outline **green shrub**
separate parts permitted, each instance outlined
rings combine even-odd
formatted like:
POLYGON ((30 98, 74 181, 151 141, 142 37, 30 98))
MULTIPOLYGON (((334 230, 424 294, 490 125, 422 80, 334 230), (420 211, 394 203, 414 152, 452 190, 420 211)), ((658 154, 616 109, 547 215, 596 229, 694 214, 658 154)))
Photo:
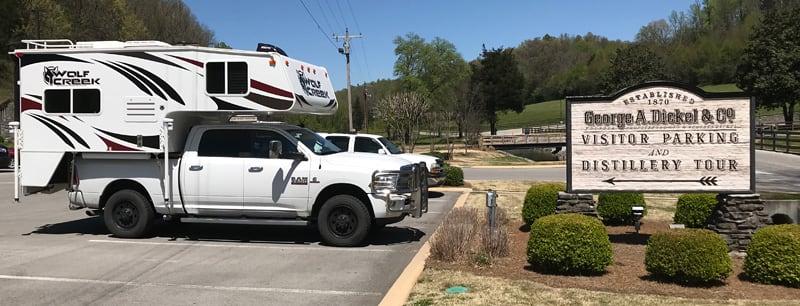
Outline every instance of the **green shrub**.
POLYGON ((531 226, 527 248, 527 259, 534 270, 549 273, 568 274, 572 275, 579 274, 601 274, 612 262, 612 253, 611 244, 604 226, 598 219, 579 214, 557 214, 538 218, 531 226))
POLYGON ((448 165, 445 165, 444 170, 446 174, 444 185, 447 186, 459 186, 463 185, 463 171, 460 167, 448 165))
POLYGON ((433 156, 442 160, 443 161, 447 160, 447 153, 437 151, 433 151, 431 152, 421 153, 425 155, 433 156))
POLYGON ((677 201, 676 211, 673 220, 674 223, 683 224, 688 228, 705 228, 707 223, 708 218, 717 204, 716 194, 682 194, 677 201))
POLYGON ((528 225, 532 224, 535 220, 541 217, 554 214, 555 212, 558 192, 567 190, 565 184, 561 183, 546 183, 544 184, 534 185, 529 188, 526 194, 522 209, 522 217, 525 223, 528 225))
POLYGON ((633 219, 631 211, 632 206, 643 206, 645 209, 644 213, 646 216, 647 210, 644 198, 642 193, 601 193, 598 197, 597 211, 600 217, 602 217, 605 222, 612 224, 633 224, 634 219, 633 219))
POLYGON ((732 262, 728 254, 728 249, 724 240, 715 232, 705 229, 693 229, 677 229, 655 233, 650 238, 646 247, 645 262, 646 270, 655 276, 680 283, 706 283, 722 281, 732 273, 732 262))
POLYGON ((794 224, 784 224, 764 227, 756 231, 749 245, 744 264, 744 273, 753 280, 760 283, 787 285, 793 287, 800 287, 800 225, 794 224))

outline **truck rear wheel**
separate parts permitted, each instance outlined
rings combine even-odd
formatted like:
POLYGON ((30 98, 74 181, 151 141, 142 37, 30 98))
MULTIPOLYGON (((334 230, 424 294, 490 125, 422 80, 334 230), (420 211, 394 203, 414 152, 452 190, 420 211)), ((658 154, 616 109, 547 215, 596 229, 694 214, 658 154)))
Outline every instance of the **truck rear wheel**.
POLYGON ((372 221, 369 212, 362 202, 353 196, 347 195, 337 195, 327 200, 320 209, 318 221, 318 229, 324 243, 335 246, 346 247, 356 246, 362 244, 368 235, 372 225, 372 221))
POLYGON ((118 191, 111 196, 107 202, 104 209, 104 222, 109 231, 115 236, 123 238, 139 238, 145 236, 151 228, 154 220, 154 212, 150 205, 149 201, 140 193, 133 190, 126 189, 118 191))

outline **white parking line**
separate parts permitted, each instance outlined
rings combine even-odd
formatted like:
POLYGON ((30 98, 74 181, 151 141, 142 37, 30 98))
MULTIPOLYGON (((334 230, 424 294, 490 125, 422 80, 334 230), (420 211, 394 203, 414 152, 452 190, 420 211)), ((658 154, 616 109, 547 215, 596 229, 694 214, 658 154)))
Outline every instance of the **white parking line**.
POLYGON ((363 292, 351 291, 329 290, 301 289, 258 287, 250 287, 238 286, 234 287, 228 286, 197 285, 185 284, 161 283, 143 283, 128 281, 102 280, 85 279, 52 277, 30 276, 4 275, 0 275, 0 279, 34 281, 58 282, 67 283, 78 283, 108 285, 119 285, 137 287, 162 287, 166 286, 187 289, 196 289, 230 291, 243 291, 258 292, 281 293, 309 294, 332 295, 359 296, 382 296, 384 293, 376 292, 363 292))
POLYGON ((148 245, 181 246, 213 247, 214 248, 248 248, 265 249, 288 250, 288 251, 295 250, 318 251, 329 250, 334 251, 371 252, 402 252, 399 250, 386 249, 376 248, 346 248, 326 247, 286 246, 258 245, 246 244, 220 244, 198 243, 192 243, 173 241, 175 242, 157 242, 135 241, 111 240, 88 240, 89 242, 102 243, 127 244, 148 245))

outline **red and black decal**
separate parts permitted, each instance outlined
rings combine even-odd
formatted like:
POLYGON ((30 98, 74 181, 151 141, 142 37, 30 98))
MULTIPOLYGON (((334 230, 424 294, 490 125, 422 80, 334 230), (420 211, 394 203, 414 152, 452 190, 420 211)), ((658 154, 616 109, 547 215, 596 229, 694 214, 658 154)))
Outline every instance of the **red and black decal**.
POLYGON ((278 99, 261 95, 256 94, 254 93, 250 93, 244 98, 258 104, 264 106, 277 110, 285 110, 290 109, 293 104, 293 100, 288 100, 278 99))
POLYGON ((252 109, 237 105, 230 103, 218 98, 214 97, 210 97, 215 104, 217 105, 217 109, 220 110, 252 110, 252 109))
POLYGON ((292 93, 288 91, 269 85, 252 79, 250 81, 250 86, 253 88, 269 93, 290 99, 295 99, 292 93))
MULTIPOLYGON (((94 128, 98 131, 131 144, 136 144, 138 147, 138 136, 130 135, 119 134, 96 128, 94 128)), ((159 144, 159 135, 149 135, 147 136, 142 136, 142 146, 143 146, 155 149, 159 149, 160 145, 159 144)))
POLYGON ((167 65, 173 66, 188 71, 188 69, 167 60, 145 52, 112 52, 108 53, 117 55, 133 57, 145 60, 156 62, 167 65))

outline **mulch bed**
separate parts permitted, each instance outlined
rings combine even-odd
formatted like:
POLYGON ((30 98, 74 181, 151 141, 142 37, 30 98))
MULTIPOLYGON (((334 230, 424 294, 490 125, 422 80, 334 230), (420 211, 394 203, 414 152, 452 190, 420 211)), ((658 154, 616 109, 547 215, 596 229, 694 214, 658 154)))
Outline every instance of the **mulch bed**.
POLYGON ((599 276, 569 276, 542 274, 531 270, 526 255, 528 233, 523 230, 522 224, 513 222, 508 225, 511 253, 509 257, 495 259, 490 267, 482 267, 475 265, 473 261, 467 258, 455 263, 448 263, 429 259, 427 265, 432 268, 466 271, 478 275, 500 277, 515 280, 527 280, 559 288, 577 288, 598 291, 634 294, 645 294, 708 299, 789 299, 800 300, 800 289, 774 285, 764 285, 748 281, 742 270, 744 258, 733 258, 733 273, 721 283, 713 286, 689 286, 655 280, 651 278, 645 268, 644 260, 646 242, 652 233, 669 229, 669 222, 649 221, 643 224, 637 235, 632 226, 606 226, 612 244, 614 263, 607 268, 607 273, 599 276))

